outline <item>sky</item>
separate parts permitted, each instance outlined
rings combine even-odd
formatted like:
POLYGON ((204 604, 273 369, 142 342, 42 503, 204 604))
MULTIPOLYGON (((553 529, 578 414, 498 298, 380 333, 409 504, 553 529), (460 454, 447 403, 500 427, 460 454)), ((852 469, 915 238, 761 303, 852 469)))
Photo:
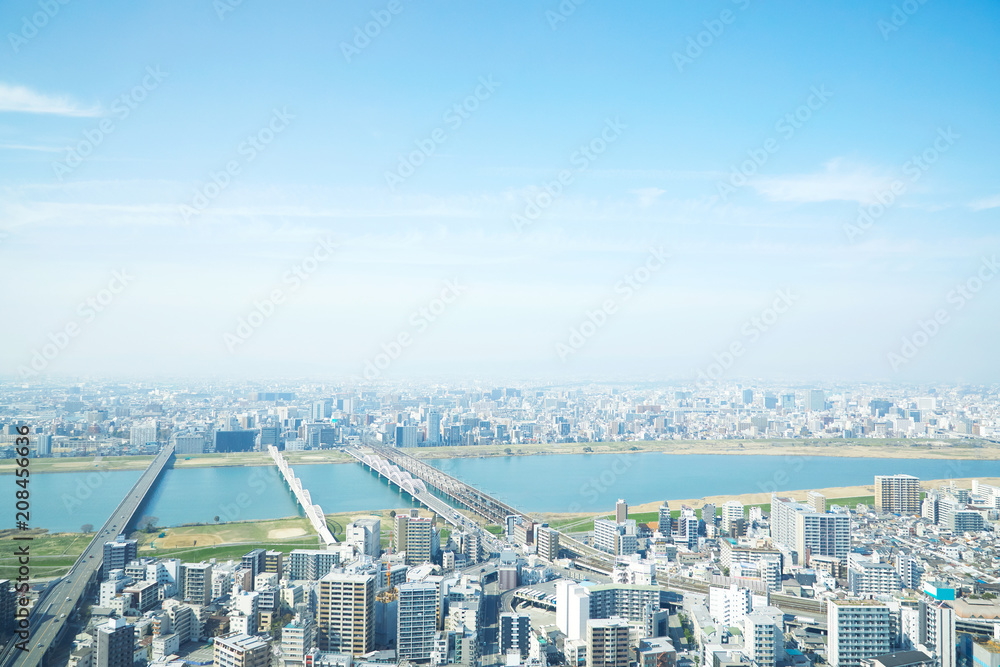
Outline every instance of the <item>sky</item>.
POLYGON ((50 376, 308 376, 373 381, 432 376, 696 380, 991 382, 998 376, 1000 183, 996 155, 1000 140, 1000 5, 988 1, 672 2, 305 2, 178 0, 168 3, 11 0, 0 6, 0 297, 6 316, 0 339, 0 376, 30 382, 50 376))

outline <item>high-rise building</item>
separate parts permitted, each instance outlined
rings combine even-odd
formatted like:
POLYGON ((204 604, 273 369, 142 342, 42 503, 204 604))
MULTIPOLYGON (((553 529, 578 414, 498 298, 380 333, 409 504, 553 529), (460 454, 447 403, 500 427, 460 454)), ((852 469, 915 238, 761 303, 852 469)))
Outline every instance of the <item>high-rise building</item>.
POLYGON ((432 559, 433 527, 431 518, 415 516, 416 512, 414 511, 410 514, 396 514, 393 535, 393 545, 395 553, 405 552, 405 563, 409 565, 416 565, 428 562, 432 559))
POLYGON ((126 539, 125 534, 119 534, 114 541, 105 542, 104 546, 103 561, 103 569, 104 573, 108 573, 113 570, 120 569, 124 570, 129 563, 137 558, 137 540, 131 539, 126 539))
POLYGON ((807 495, 807 504, 811 507, 813 512, 818 513, 826 513, 826 499, 824 495, 816 491, 810 491, 807 495))
POLYGON ((182 563, 181 568, 181 594, 183 598, 194 604, 203 605, 209 604, 212 599, 212 579, 213 567, 211 563, 203 562, 199 563, 182 563))
POLYGON ((571 640, 584 640, 586 636, 587 623, 590 618, 590 593, 587 588, 580 585, 564 579, 556 582, 556 626, 571 640))
POLYGON ((268 667, 270 663, 270 639, 236 632, 214 638, 213 665, 217 667, 268 667))
POLYGON ((672 534, 671 522, 672 514, 668 502, 664 501, 659 507, 658 518, 658 531, 664 536, 668 537, 672 534))
POLYGON ((551 563, 558 559, 560 551, 559 534, 556 530, 546 525, 536 528, 536 533, 537 555, 551 563))
POLYGON ((314 642, 314 623, 310 617, 298 617, 281 630, 281 651, 284 661, 284 667, 302 667, 305 663, 305 654, 311 649, 314 642))
POLYGON ((428 412, 427 419, 427 441, 429 445, 436 445, 441 444, 441 414, 436 410, 432 410, 428 412))
POLYGON ((438 622, 440 593, 438 587, 435 583, 421 581, 404 583, 398 587, 397 628, 397 657, 402 660, 424 661, 430 658, 434 645, 434 640, 438 622))
POLYGON ((784 659, 784 620, 783 612, 775 607, 763 607, 746 615, 744 621, 744 646, 751 663, 752 667, 775 667, 776 663, 784 659))
POLYGON ((810 555, 831 556, 844 561, 850 551, 851 537, 851 529, 850 516, 846 514, 818 513, 801 513, 796 515, 796 547, 799 564, 806 563, 810 555))
POLYGON ((251 580, 255 579, 258 574, 265 571, 266 550, 262 548, 258 548, 251 551, 244 555, 241 561, 243 569, 250 571, 251 580))
POLYGON ((276 574, 281 577, 283 573, 283 567, 284 555, 282 552, 273 550, 267 550, 265 554, 264 572, 276 574))
POLYGON ((745 617, 751 610, 751 599, 749 589, 740 588, 732 584, 729 588, 713 587, 709 588, 709 610, 712 617, 716 622, 726 627, 742 625, 745 617))
POLYGON ((744 405, 749 405, 753 403, 753 389, 744 389, 742 392, 742 399, 744 405))
POLYGON ((52 434, 39 434, 35 436, 36 455, 42 457, 51 456, 52 452, 52 434))
POLYGON ((0 579, 0 643, 4 643, 13 631, 15 619, 14 615, 15 611, 15 591, 9 580, 4 579, 0 579))
POLYGON ((381 521, 379 517, 372 516, 357 519, 347 525, 346 530, 345 541, 353 546, 362 554, 377 558, 381 552, 380 542, 381 536, 381 521))
POLYGON ((717 509, 715 503, 705 503, 701 509, 701 519, 707 526, 712 525, 714 527, 717 515, 717 509))
POLYGON ((511 653, 515 653, 519 655, 521 662, 528 658, 530 647, 530 618, 527 614, 503 613, 500 617, 500 655, 505 656, 511 653))
POLYGON ((395 428, 395 443, 396 447, 413 447, 417 446, 417 427, 410 425, 397 425, 395 428))
POLYGON ((825 391, 818 389, 813 389, 809 391, 809 410, 819 412, 826 410, 826 402, 825 391))
POLYGON ((134 425, 130 428, 130 445, 133 447, 142 447, 148 444, 157 442, 157 423, 154 421, 149 421, 134 425))
POLYGON ((328 574, 332 568, 340 565, 340 555, 338 551, 315 550, 298 549, 290 552, 288 560, 288 574, 290 580, 316 580, 328 574))
POLYGON ((95 667, 131 667, 134 659, 135 635, 134 626, 127 623, 124 619, 116 618, 98 626, 96 630, 94 663, 95 667))
POLYGON ((374 649, 375 575, 349 573, 334 571, 319 579, 316 625, 317 646, 321 651, 346 653, 361 655, 374 649))
POLYGON ((877 512, 917 515, 921 514, 921 490, 918 478, 910 475, 898 474, 889 476, 875 476, 875 508, 877 512))
POLYGON ((827 604, 827 620, 828 642, 827 650, 828 662, 832 667, 861 667, 863 660, 889 653, 891 646, 891 612, 887 605, 872 601, 846 600, 830 600, 827 604))
POLYGON ((859 560, 851 565, 848 571, 848 587, 852 596, 861 597, 873 597, 890 596, 901 591, 901 582, 899 574, 893 566, 888 563, 859 560))
POLYGON ((587 654, 586 667, 629 667, 630 660, 629 625, 627 620, 620 618, 592 619, 587 622, 587 654))

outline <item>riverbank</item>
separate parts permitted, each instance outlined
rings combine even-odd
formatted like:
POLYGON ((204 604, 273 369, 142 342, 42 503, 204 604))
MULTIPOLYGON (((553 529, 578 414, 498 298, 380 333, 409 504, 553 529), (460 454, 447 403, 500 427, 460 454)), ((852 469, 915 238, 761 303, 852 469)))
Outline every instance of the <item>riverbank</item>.
MULTIPOLYGON (((1000 460, 1000 445, 983 441, 930 439, 780 439, 776 440, 717 440, 526 444, 505 446, 487 445, 444 447, 406 448, 406 453, 420 459, 478 458, 567 454, 611 454, 657 452, 672 455, 752 455, 924 459, 1000 460)), ((36 473, 89 471, 96 470, 141 470, 146 468, 153 456, 126 456, 120 457, 54 458, 32 459, 31 470, 36 473)), ((224 454, 193 454, 176 456, 173 468, 229 467, 242 466, 271 466, 273 461, 267 452, 240 452, 224 454)), ((291 466, 336 463, 351 463, 355 459, 337 449, 283 453, 291 466)), ((11 474, 16 467, 13 459, 0 461, 0 474, 11 474)))

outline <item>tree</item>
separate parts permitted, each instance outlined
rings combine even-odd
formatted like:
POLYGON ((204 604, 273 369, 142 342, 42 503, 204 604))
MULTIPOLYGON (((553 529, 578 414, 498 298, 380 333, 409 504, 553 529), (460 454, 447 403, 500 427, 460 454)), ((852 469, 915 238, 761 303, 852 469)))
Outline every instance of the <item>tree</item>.
POLYGON ((593 451, 592 447, 587 446, 583 448, 583 452, 588 452, 586 453, 593 452, 593 451))
POLYGON ((220 520, 220 516, 218 515, 217 515, 215 517, 214 515, 214 520, 217 524, 220 520))
POLYGON ((83 524, 81 527, 81 531, 86 534, 92 533, 94 529, 94 525, 87 523, 89 524, 83 524))
POLYGON ((144 515, 137 524, 137 529, 140 531, 151 532, 155 532, 157 523, 159 519, 157 517, 149 515, 144 515))
POLYGON ((391 510, 389 514, 390 518, 395 518, 396 514, 396 510, 391 510))

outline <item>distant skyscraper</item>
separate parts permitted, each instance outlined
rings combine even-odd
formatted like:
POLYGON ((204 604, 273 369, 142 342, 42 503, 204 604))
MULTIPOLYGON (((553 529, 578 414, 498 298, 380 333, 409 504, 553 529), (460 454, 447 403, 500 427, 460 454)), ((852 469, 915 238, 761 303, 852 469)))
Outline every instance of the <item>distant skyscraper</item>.
POLYGON ((795 394, 786 393, 781 396, 781 408, 785 410, 794 409, 795 405, 795 394))
POLYGON ((920 515, 921 511, 921 489, 918 478, 910 475, 898 474, 890 476, 875 476, 875 508, 877 512, 920 515))
POLYGON ((130 431, 130 445, 133 447, 140 447, 144 446, 148 443, 155 443, 157 440, 157 425, 155 421, 151 421, 133 425, 130 431))
POLYGON ((812 389, 809 393, 809 409, 812 411, 824 411, 826 408, 825 401, 826 403, 825 391, 818 389, 812 389))
POLYGON ((409 565, 416 565, 431 561, 432 556, 433 526, 430 518, 412 516, 401 513, 395 517, 395 524, 393 534, 393 544, 395 553, 406 552, 405 562, 409 565))
POLYGON ((437 445, 441 443, 441 414, 436 410, 431 410, 427 416, 427 442, 431 445, 437 445))
POLYGON ((753 403, 753 389, 744 389, 742 393, 742 399, 744 405, 749 405, 753 403))
POLYGON ((671 534, 671 519, 672 517, 668 502, 664 501, 659 507, 658 518, 658 531, 663 535, 669 537, 671 534))

